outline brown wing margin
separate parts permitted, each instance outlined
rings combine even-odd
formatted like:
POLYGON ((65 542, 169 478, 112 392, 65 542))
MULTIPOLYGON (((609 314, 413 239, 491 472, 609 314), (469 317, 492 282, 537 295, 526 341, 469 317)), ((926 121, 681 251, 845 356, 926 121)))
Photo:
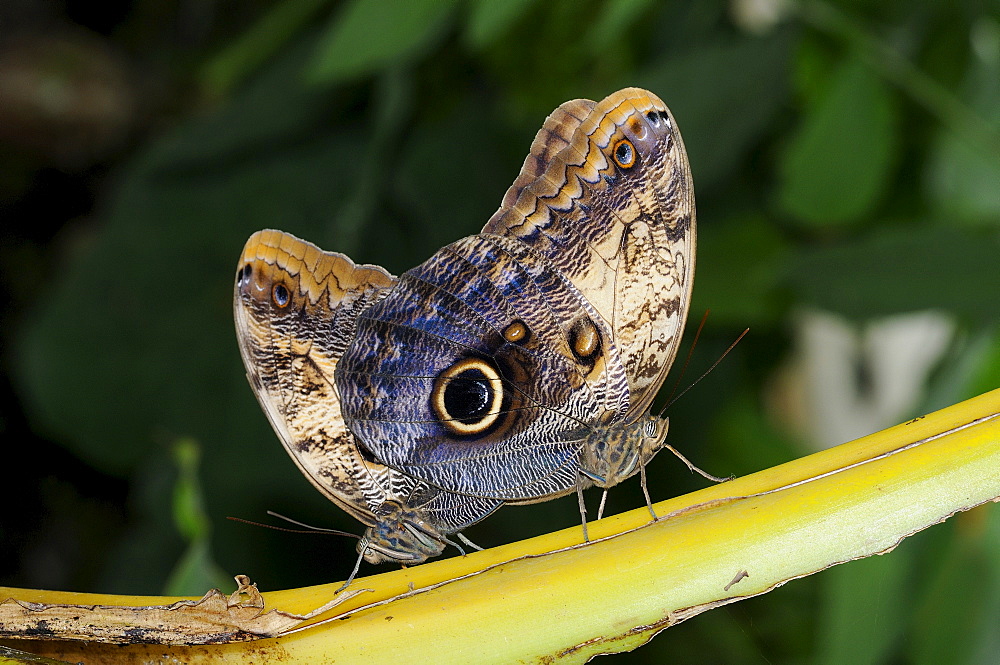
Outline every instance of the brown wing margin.
POLYGON ((396 278, 379 266, 359 265, 343 254, 326 252, 291 235, 276 230, 262 230, 248 238, 237 269, 250 268, 245 279, 237 283, 234 306, 237 334, 248 377, 260 404, 291 458, 318 490, 362 522, 373 526, 377 521, 370 508, 383 502, 391 490, 383 486, 388 471, 378 465, 368 465, 357 449, 356 442, 340 416, 340 402, 332 381, 338 361, 352 338, 358 313, 396 282, 396 278), (272 287, 279 282, 291 290, 288 307, 282 312, 272 309, 272 287), (309 311, 309 317, 298 316, 300 311, 309 311))
POLYGON ((567 147, 576 130, 588 116, 596 105, 594 101, 583 99, 578 99, 563 103, 547 117, 542 127, 536 134, 519 174, 504 196, 500 207, 485 226, 488 226, 503 215, 509 208, 515 204, 522 190, 546 171, 554 156, 567 147))

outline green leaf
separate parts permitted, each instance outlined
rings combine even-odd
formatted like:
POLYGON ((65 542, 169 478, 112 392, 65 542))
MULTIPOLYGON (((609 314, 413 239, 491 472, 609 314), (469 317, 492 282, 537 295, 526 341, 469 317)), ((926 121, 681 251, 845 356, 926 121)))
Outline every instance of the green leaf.
MULTIPOLYGON (((479 109, 472 99, 454 108, 439 120, 416 127, 410 134, 393 169, 395 193, 419 226, 414 231, 422 246, 433 248, 443 246, 463 236, 479 232, 485 222, 497 208, 507 188, 517 173, 517 165, 509 169, 494 157, 503 151, 491 132, 483 132, 484 115, 489 112, 479 109), (467 160, 451 158, 458 154, 482 156, 473 159, 476 168, 470 168, 467 160), (460 146, 461 154, 453 151, 460 146)), ((528 149, 530 141, 524 140, 524 151, 528 149)))
POLYGON ((264 65, 315 16, 318 11, 329 4, 331 0, 286 0, 276 4, 251 27, 230 45, 209 61, 203 69, 201 78, 204 86, 210 93, 219 96, 227 93, 264 65))
POLYGON ((875 556, 833 569, 823 579, 816 663, 820 665, 876 665, 887 662, 893 653, 897 638, 902 635, 908 613, 907 588, 911 581, 908 576, 911 569, 913 556, 912 546, 895 550, 892 556, 875 556))
POLYGON ((968 390, 968 394, 978 394, 994 387, 1000 385, 1000 334, 994 331, 989 344, 982 354, 978 357, 977 370, 972 378, 972 383, 968 390))
POLYGON ((984 506, 967 514, 959 516, 954 527, 957 531, 956 537, 949 541, 949 549, 925 586, 926 592, 916 608, 908 661, 920 665, 931 665, 944 662, 960 664, 981 662, 974 656, 979 647, 984 646, 996 631, 996 623, 987 622, 991 616, 995 617, 1000 593, 1000 572, 996 563, 998 552, 984 536, 984 524, 996 511, 984 506))
MULTIPOLYGON (((966 136, 957 134, 949 128, 943 126, 938 132, 927 166, 927 181, 929 193, 942 212, 952 218, 972 224, 988 224, 994 226, 1000 224, 1000 154, 986 146, 974 143, 966 136)), ((1000 134, 1000 24, 983 19, 974 28, 974 36, 982 43, 966 74, 963 97, 967 100, 972 109, 982 115, 1000 134)))
POLYGON ((761 407, 758 395, 753 394, 747 389, 742 389, 723 406, 710 425, 710 439, 717 448, 708 462, 712 471, 738 476, 754 472, 772 465, 777 465, 801 452, 790 437, 778 429, 761 407))
POLYGON ((961 336, 954 340, 946 355, 940 359, 940 367, 934 372, 933 380, 927 382, 925 395, 920 402, 922 409, 931 409, 991 390, 1000 384, 1000 366, 993 364, 1000 360, 996 355, 1000 349, 997 345, 1000 340, 996 337, 999 318, 992 321, 987 320, 979 325, 962 331, 961 336))
POLYGON ((198 475, 201 454, 197 442, 192 439, 186 438, 176 442, 173 449, 174 459, 179 471, 174 489, 173 512, 175 525, 185 539, 191 541, 205 538, 210 532, 210 521, 205 512, 198 475))
MULTIPOLYGON (((352 255, 361 248, 361 238, 368 223, 374 220, 375 214, 384 198, 386 182, 390 179, 404 126, 410 116, 413 105, 413 85, 412 72, 397 68, 385 70, 378 78, 373 97, 369 103, 375 108, 371 118, 371 125, 367 130, 369 137, 364 153, 357 156, 357 184, 344 199, 335 214, 331 226, 338 238, 338 250, 352 255)), ((381 220, 381 227, 386 227, 385 220, 381 220)))
POLYGON ((797 301, 859 319, 875 316, 933 308, 949 311, 974 321, 996 321, 1000 316, 1000 305, 995 294, 1000 293, 1000 272, 997 268, 1000 245, 996 237, 955 228, 922 226, 899 228, 879 232, 849 243, 803 251, 789 263, 788 284, 797 295, 797 301))
POLYGON ((198 595, 210 588, 224 588, 233 586, 229 578, 214 560, 211 550, 211 521, 205 510, 199 475, 201 452, 198 443, 192 439, 186 438, 176 442, 173 448, 174 461, 178 469, 177 481, 174 488, 173 513, 176 528, 188 543, 187 549, 175 566, 164 587, 164 593, 170 595, 198 595))
POLYGON ((416 58, 426 52, 442 34, 457 0, 411 0, 390 4, 377 0, 352 0, 336 16, 318 45, 314 61, 308 73, 311 81, 318 83, 334 83, 370 74, 396 61, 416 58))
POLYGON ((804 226, 826 226, 850 224, 870 214, 886 189, 898 144, 898 113, 893 99, 884 83, 859 60, 853 58, 844 62, 834 73, 825 94, 806 110, 801 124, 794 134, 779 164, 778 205, 793 220, 804 226))
POLYGON ((635 84, 645 87, 658 94, 671 109, 682 132, 699 193, 712 188, 737 169, 755 142, 761 140, 769 125, 786 102, 788 94, 787 82, 791 40, 787 33, 779 33, 768 39, 747 38, 724 43, 703 43, 681 55, 669 55, 637 75, 635 84))
POLYGON ((603 3, 601 12, 595 19, 584 40, 590 49, 601 50, 612 48, 625 30, 635 23, 645 10, 654 4, 653 0, 613 0, 603 3))
POLYGON ((480 50, 490 45, 499 38, 519 19, 529 10, 536 0, 470 0, 464 33, 464 41, 474 50, 480 50))
POLYGON ((232 577, 219 567, 212 556, 207 537, 192 542, 174 568, 163 588, 163 594, 170 596, 199 596, 209 589, 224 589, 233 587, 232 577))
POLYGON ((696 312, 711 309, 711 323, 739 326, 773 325, 783 312, 783 299, 778 289, 781 284, 782 271, 791 249, 787 240, 769 223, 759 215, 699 225, 697 268, 691 311, 696 312))

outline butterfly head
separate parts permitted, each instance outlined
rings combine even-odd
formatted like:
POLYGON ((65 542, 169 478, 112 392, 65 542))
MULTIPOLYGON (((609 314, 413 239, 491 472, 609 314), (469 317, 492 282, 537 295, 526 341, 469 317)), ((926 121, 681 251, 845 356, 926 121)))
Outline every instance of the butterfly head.
POLYGON ((649 463, 659 450, 663 448, 669 428, 669 418, 650 414, 640 421, 643 423, 643 434, 640 439, 639 452, 639 463, 644 466, 649 463))
POLYGON ((668 419, 648 414, 633 421, 625 421, 606 427, 593 430, 583 450, 583 460, 581 466, 581 473, 599 487, 611 487, 632 476, 648 463, 663 446, 668 430, 668 419))
POLYGON ((378 510, 378 523, 367 530, 356 548, 366 561, 375 564, 386 562, 394 562, 411 565, 420 563, 441 553, 447 544, 445 538, 439 534, 411 511, 394 501, 387 501, 378 510))

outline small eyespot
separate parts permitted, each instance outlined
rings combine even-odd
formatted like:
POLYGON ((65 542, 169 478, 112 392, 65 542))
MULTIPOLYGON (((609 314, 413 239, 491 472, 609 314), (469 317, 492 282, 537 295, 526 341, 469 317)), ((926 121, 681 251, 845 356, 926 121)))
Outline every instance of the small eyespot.
POLYGON ((627 139, 621 139, 615 145, 613 149, 614 160, 619 167, 626 169, 630 168, 636 163, 636 152, 632 143, 627 139))
POLYGON ((243 268, 237 271, 237 286, 243 286, 249 283, 252 273, 252 268, 251 264, 247 263, 243 268))
POLYGON ((642 121, 640 117, 634 116, 628 120, 628 127, 635 139, 641 141, 646 138, 649 128, 647 124, 642 121))
POLYGON ((290 292, 283 284, 279 283, 274 285, 272 292, 272 299, 275 305, 282 309, 290 303, 290 292))
POLYGON ((483 433, 496 423, 500 415, 504 393, 502 381, 495 367, 484 360, 476 358, 465 358, 453 364, 438 375, 431 393, 431 407, 440 422, 453 433, 465 436, 483 433))
POLYGON ((507 342, 519 344, 527 341, 530 337, 530 332, 527 326, 521 320, 516 320, 503 329, 503 337, 507 342))
POLYGON ((570 348, 579 361, 592 361, 597 355, 600 350, 601 343, 600 334, 595 324, 589 318, 581 318, 574 324, 569 333, 570 348))
POLYGON ((650 123, 655 127, 659 126, 660 118, 658 112, 654 111, 649 111, 645 114, 650 123))

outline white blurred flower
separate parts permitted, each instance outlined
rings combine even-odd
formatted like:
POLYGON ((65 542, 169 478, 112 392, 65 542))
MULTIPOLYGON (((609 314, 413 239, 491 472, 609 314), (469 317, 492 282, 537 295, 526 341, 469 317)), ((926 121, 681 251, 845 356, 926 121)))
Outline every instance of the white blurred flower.
POLYGON ((769 33, 789 12, 789 0, 731 0, 729 7, 730 17, 734 24, 746 32, 758 35, 769 33))
POLYGON ((956 325, 948 315, 935 311, 924 311, 876 319, 859 326, 831 313, 811 310, 801 313, 795 324, 796 349, 794 360, 782 378, 774 396, 780 405, 779 417, 793 425, 815 448, 820 449, 846 442, 895 424, 908 417, 923 396, 926 379, 946 351, 956 332, 956 325))

